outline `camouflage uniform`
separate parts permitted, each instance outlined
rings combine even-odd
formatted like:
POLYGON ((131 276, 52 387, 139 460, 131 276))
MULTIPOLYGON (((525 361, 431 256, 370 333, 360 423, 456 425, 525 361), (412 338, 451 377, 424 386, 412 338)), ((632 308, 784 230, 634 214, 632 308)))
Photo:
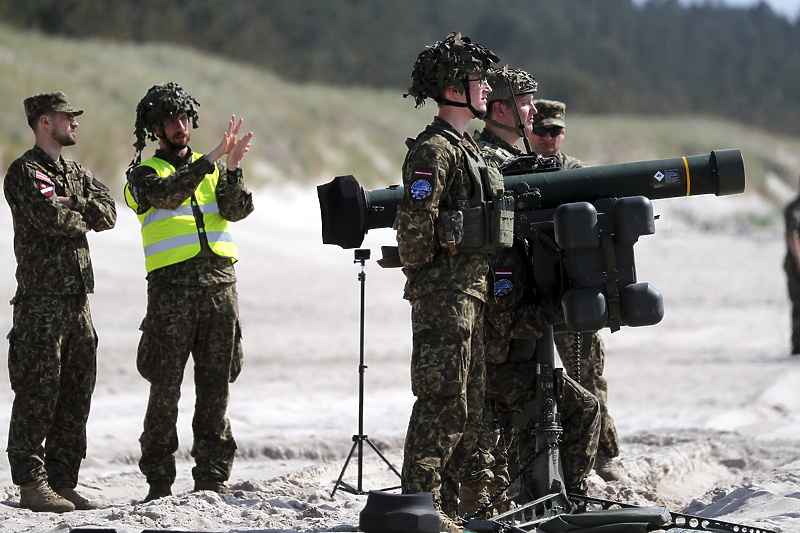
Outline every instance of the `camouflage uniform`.
MULTIPOLYGON (((487 404, 492 406, 502 419, 503 413, 522 412, 526 403, 534 399, 537 361, 532 360, 535 344, 531 341, 541 337, 550 325, 559 322, 561 318, 555 312, 529 302, 526 296, 526 288, 530 286, 526 249, 520 242, 514 249, 501 252, 493 263, 494 284, 496 289, 487 306, 487 321, 490 334, 486 357, 487 365, 487 404), (509 293, 501 290, 504 281, 508 281, 509 293)), ((569 491, 586 491, 585 480, 592 468, 596 454, 600 427, 599 404, 597 398, 567 375, 565 379, 565 392, 559 407, 563 436, 560 453, 563 460, 564 480, 569 491)), ((505 431, 502 440, 514 452, 514 437, 518 437, 516 449, 520 464, 524 464, 536 446, 531 434, 522 429, 516 436, 514 431, 505 431)), ((499 474, 507 476, 507 471, 499 474)))
MULTIPOLYGON (((147 313, 140 328, 142 332, 137 357, 137 367, 141 375, 150 382, 150 395, 140 442, 142 453, 139 465, 149 484, 172 484, 176 476, 174 452, 179 448, 176 427, 181 383, 190 352, 194 361, 196 401, 192 425, 194 438, 191 454, 197 464, 191 473, 196 482, 224 482, 229 478, 236 446, 226 414, 229 397, 229 384, 237 377, 242 365, 241 330, 239 319, 235 273, 232 259, 215 256, 206 246, 198 255, 190 259, 151 271, 147 276, 148 294, 147 313)), ((203 156, 193 162, 190 149, 184 158, 162 150, 156 150, 155 156, 169 163, 177 171, 162 179, 148 166, 138 166, 128 176, 129 185, 139 204, 138 212, 143 213, 152 206, 158 209, 173 209, 191 195, 205 177, 214 170, 214 165, 203 156)), ((224 164, 217 162, 221 175, 215 192, 220 214, 230 222, 245 218, 253 209, 251 193, 245 187, 240 174, 225 173, 224 164)))
MULTIPOLYGON (((521 464, 536 447, 530 435, 507 426, 498 434, 496 420, 505 414, 523 411, 526 403, 535 397, 535 372, 536 362, 532 360, 535 344, 531 340, 541 337, 550 325, 562 321, 554 313, 529 303, 525 297, 525 288, 529 286, 527 254, 525 244, 519 241, 514 248, 501 252, 492 262, 492 286, 496 288, 487 301, 487 387, 484 408, 484 423, 478 445, 469 459, 465 474, 465 483, 479 480, 490 481, 493 488, 509 483, 507 458, 510 452, 516 451, 521 464), (509 292, 497 289, 504 286, 512 288, 509 292), (509 360, 509 352, 517 353, 509 360)), ((561 452, 565 481, 571 491, 585 491, 585 480, 591 470, 596 452, 599 432, 599 405, 595 397, 567 376, 564 396, 559 407, 564 431, 561 452)), ((520 150, 485 128, 475 138, 486 160, 498 165, 506 160, 505 154, 520 155, 520 150)))
POLYGON ((404 195, 399 206, 395 223, 399 253, 407 280, 404 292, 412 307, 413 348, 411 365, 412 391, 416 397, 406 437, 402 473, 402 489, 404 493, 432 492, 434 500, 449 516, 456 516, 458 480, 462 463, 473 447, 479 431, 485 374, 483 359, 483 308, 488 286, 489 258, 485 253, 461 252, 453 255, 437 238, 436 223, 440 210, 458 208, 458 202, 471 198, 473 182, 467 170, 466 156, 482 161, 478 148, 469 136, 461 136, 444 120, 436 116, 432 125, 419 135, 407 155, 403 168, 404 195), (418 192, 420 182, 426 182, 431 189, 418 192))
POLYGON ((582 161, 574 157, 565 154, 560 152, 556 155, 562 163, 562 169, 570 169, 587 167, 588 165, 582 161))
MULTIPOLYGON (((787 280, 788 295, 791 302, 791 344, 792 354, 796 354, 800 353, 800 273, 793 257, 792 254, 787 252, 783 265, 787 280)), ((786 239, 800 238, 800 195, 787 205, 784 212, 785 228, 785 233, 786 239)))
POLYGON ((56 162, 41 148, 34 146, 9 166, 4 183, 4 192, 13 217, 17 288, 13 301, 13 324, 9 335, 9 377, 15 397, 12 409, 7 449, 13 482, 20 486, 47 480, 52 489, 73 488, 77 485, 80 464, 86 453, 86 426, 95 382, 97 337, 92 322, 87 295, 94 291, 94 279, 86 233, 91 230, 101 231, 113 228, 116 221, 116 208, 108 189, 77 163, 60 157, 56 162), (72 197, 75 203, 71 209, 61 203, 57 196, 72 197))

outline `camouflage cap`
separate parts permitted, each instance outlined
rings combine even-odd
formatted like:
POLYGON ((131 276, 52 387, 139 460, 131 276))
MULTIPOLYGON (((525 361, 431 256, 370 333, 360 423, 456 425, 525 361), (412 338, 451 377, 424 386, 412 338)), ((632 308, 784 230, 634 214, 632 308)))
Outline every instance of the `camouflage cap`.
POLYGON ((471 42, 468 37, 463 37, 460 33, 452 32, 445 39, 425 48, 418 56, 412 71, 412 84, 405 96, 413 96, 417 107, 423 106, 425 98, 436 99, 446 87, 454 86, 460 91, 464 89, 464 81, 473 72, 486 72, 492 63, 500 60, 491 50, 471 42))
POLYGON ((488 101, 507 100, 512 98, 510 86, 513 87, 514 96, 518 96, 528 94, 534 94, 537 90, 537 83, 534 76, 521 69, 511 69, 506 66, 502 68, 494 68, 489 70, 488 77, 488 81, 492 88, 492 92, 488 96, 488 101))
POLYGON ((28 120, 32 119, 48 112, 60 112, 71 113, 76 116, 80 115, 84 112, 82 109, 76 108, 70 105, 64 92, 52 92, 39 94, 26 98, 23 103, 26 116, 28 120))
POLYGON ((535 113, 533 127, 542 127, 556 126, 565 127, 565 105, 563 102, 551 100, 534 100, 534 105, 538 111, 535 113))

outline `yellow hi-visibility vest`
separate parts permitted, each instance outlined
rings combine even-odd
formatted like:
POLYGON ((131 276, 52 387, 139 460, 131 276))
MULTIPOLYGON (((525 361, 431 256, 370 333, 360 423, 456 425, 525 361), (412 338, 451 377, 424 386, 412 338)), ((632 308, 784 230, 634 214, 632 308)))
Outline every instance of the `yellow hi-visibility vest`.
MULTIPOLYGON (((219 168, 215 165, 214 171, 206 176, 191 195, 176 210, 157 209, 152 207, 145 212, 136 214, 140 222, 147 272, 184 261, 197 255, 201 250, 201 236, 205 234, 210 249, 218 256, 230 258, 233 263, 237 260, 237 249, 229 229, 229 222, 220 215, 216 197, 216 186, 219 179, 219 168), (202 225, 198 226, 194 213, 197 208, 202 214, 202 225)), ((141 163, 154 169, 161 178, 171 175, 177 169, 162 159, 153 157, 141 163)), ((139 205, 129 183, 125 187, 125 199, 128 206, 137 211, 139 205)), ((204 154, 193 153, 192 162, 204 154)))

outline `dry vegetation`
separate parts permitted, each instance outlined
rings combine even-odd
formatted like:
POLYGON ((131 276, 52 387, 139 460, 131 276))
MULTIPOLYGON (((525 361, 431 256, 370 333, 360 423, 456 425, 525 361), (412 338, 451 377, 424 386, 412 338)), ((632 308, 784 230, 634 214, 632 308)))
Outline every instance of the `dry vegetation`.
MULTIPOLYGON (((347 89, 289 83, 268 72, 227 60, 172 46, 137 46, 98 41, 65 40, 3 27, 0 36, 0 129, 0 166, 4 167, 30 145, 32 136, 24 122, 21 101, 32 93, 63 89, 74 103, 85 108, 78 145, 68 154, 102 176, 114 189, 120 190, 125 170, 133 155, 133 122, 136 103, 151 85, 176 80, 201 102, 201 122, 193 144, 197 150, 208 150, 214 143, 230 113, 245 117, 248 128, 256 132, 253 151, 247 162, 250 182, 258 187, 294 182, 306 187, 327 181, 337 174, 353 174, 366 186, 379 187, 397 182, 405 148, 403 141, 421 130, 434 112, 433 104, 416 111, 411 101, 402 98, 403 90, 391 91, 347 89)), ((565 151, 593 165, 701 154, 719 148, 741 148, 747 168, 748 190, 756 190, 780 204, 793 192, 800 169, 800 137, 779 136, 735 122, 696 116, 590 116, 568 114, 568 134, 565 151)))

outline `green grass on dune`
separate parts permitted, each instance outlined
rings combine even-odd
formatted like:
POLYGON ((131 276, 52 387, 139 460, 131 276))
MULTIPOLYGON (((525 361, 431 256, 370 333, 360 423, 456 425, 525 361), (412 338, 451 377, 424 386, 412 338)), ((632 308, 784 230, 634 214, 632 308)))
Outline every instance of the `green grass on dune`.
MULTIPOLYGON (((342 174, 354 174, 366 187, 380 187, 398 182, 407 137, 416 135, 429 121, 436 109, 433 103, 416 110, 411 100, 402 98, 403 89, 392 91, 358 88, 339 88, 288 83, 274 74, 225 59, 169 45, 132 45, 95 40, 83 41, 47 37, 39 33, 23 32, 0 25, 0 163, 4 167, 32 144, 32 135, 25 121, 21 100, 34 93, 58 90, 66 91, 72 103, 87 110, 80 118, 79 144, 64 151, 103 178, 116 192, 121 191, 125 171, 134 154, 132 143, 135 106, 150 86, 168 81, 178 82, 200 102, 200 128, 193 133, 192 148, 206 152, 217 144, 231 114, 244 117, 246 130, 255 132, 252 151, 244 161, 249 183, 257 187, 293 182, 308 187, 342 174)), ((568 103, 568 125, 564 151, 594 165, 702 154, 721 148, 741 148, 745 160, 748 191, 758 192, 779 204, 788 200, 786 191, 794 191, 800 172, 800 137, 783 137, 731 120, 699 116, 595 116, 572 112, 580 103, 568 103), (781 183, 777 190, 770 183, 781 183)), ((143 155, 150 156, 155 146, 151 142, 143 155)), ((480 129, 481 123, 474 120, 469 130, 480 129)))

